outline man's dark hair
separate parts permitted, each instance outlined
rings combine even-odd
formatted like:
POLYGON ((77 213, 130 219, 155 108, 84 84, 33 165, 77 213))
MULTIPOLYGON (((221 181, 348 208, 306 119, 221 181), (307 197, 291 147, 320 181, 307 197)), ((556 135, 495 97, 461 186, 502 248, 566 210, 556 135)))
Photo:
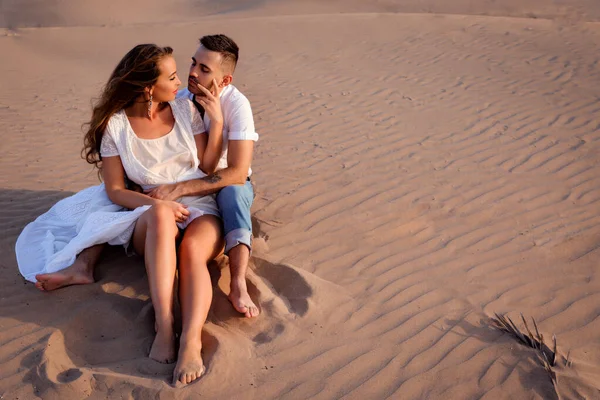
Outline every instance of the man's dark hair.
POLYGON ((223 59, 223 63, 231 63, 232 69, 231 73, 234 71, 238 60, 239 48, 237 44, 229 37, 223 34, 218 34, 212 35, 203 36, 200 40, 200 44, 208 50, 220 53, 223 59))

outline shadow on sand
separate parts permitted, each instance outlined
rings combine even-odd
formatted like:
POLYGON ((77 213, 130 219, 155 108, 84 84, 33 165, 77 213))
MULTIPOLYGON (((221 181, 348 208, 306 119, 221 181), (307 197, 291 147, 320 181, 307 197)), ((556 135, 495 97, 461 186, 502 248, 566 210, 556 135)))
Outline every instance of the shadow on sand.
MULTIPOLYGON (((156 386, 156 380, 163 381, 162 387, 169 385, 173 366, 157 363, 147 357, 153 338, 153 313, 143 261, 139 256, 127 257, 121 247, 107 246, 95 270, 95 283, 90 285, 72 286, 48 293, 41 292, 19 275, 14 254, 14 245, 19 234, 25 225, 47 210, 57 201, 71 194, 66 192, 40 192, 20 190, 1 190, 0 195, 0 207, 3 211, 3 221, 7 228, 1 243, 4 262, 0 266, 0 282, 12 301, 0 301, 2 320, 9 319, 36 326, 33 332, 25 333, 28 350, 21 360, 20 369, 27 370, 22 381, 33 386, 37 396, 79 394, 107 380, 121 378, 149 389, 156 386)), ((270 342, 285 330, 285 318, 279 318, 288 313, 301 317, 308 312, 308 299, 312 294, 312 288, 300 274, 290 266, 274 264, 262 259, 252 257, 248 283, 250 296, 261 305, 262 314, 256 322, 247 320, 233 309, 228 299, 229 275, 227 257, 209 263, 209 269, 213 285, 213 302, 203 334, 203 358, 209 374, 216 357, 230 358, 218 362, 236 366, 235 351, 220 351, 220 345, 245 346, 251 354, 253 346, 270 342)), ((253 220, 256 236, 260 231, 260 222, 253 220)))

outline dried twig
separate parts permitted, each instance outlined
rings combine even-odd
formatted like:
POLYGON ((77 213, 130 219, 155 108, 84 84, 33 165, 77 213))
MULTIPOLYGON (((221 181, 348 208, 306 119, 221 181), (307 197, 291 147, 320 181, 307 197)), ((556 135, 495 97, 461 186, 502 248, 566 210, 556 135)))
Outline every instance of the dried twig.
POLYGON ((521 318, 523 322, 527 335, 520 331, 510 317, 495 313, 495 318, 491 318, 492 323, 497 329, 510 334, 523 344, 536 350, 536 355, 552 379, 553 383, 557 380, 553 368, 556 362, 557 347, 555 334, 553 336, 553 348, 551 349, 545 344, 543 335, 539 331, 537 324, 532 317, 535 335, 530 329, 522 313, 521 318))

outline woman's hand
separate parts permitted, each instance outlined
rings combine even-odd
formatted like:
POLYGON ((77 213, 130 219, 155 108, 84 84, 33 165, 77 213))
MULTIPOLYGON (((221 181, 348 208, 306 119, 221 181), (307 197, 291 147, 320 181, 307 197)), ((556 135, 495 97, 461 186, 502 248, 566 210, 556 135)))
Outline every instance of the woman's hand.
POLYGON ((187 208, 187 206, 177 202, 173 201, 161 201, 161 203, 169 207, 173 212, 176 222, 185 222, 189 216, 190 212, 187 208))
POLYGON ((195 99, 204 109, 206 114, 210 119, 212 123, 223 123, 223 116, 221 108, 220 98, 220 94, 222 90, 218 85, 216 79, 213 79, 212 83, 213 83, 211 90, 206 89, 206 88, 199 84, 197 84, 198 89, 201 93, 197 95, 196 94, 195 99))

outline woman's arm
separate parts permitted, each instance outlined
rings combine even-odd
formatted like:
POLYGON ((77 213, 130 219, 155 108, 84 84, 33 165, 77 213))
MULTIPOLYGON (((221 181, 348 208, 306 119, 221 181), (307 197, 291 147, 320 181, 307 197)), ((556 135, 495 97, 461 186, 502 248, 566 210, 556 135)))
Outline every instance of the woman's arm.
POLYGON ((205 133, 194 136, 198 153, 198 157, 200 161, 200 169, 208 175, 212 174, 215 170, 221 157, 222 151, 222 137, 223 121, 211 121, 210 128, 208 134, 205 133))
POLYGON ((146 205, 163 205, 169 207, 173 213, 175 222, 183 222, 189 217, 190 213, 186 206, 174 201, 160 200, 152 198, 145 194, 126 189, 125 184, 125 173, 119 156, 114 156, 110 157, 103 157, 103 165, 102 172, 108 197, 115 204, 131 209, 146 205))
POLYGON ((153 205, 160 202, 144 194, 125 189, 125 172, 121 160, 119 156, 112 157, 103 157, 102 162, 102 172, 108 197, 115 204, 131 209, 146 205, 153 205))

